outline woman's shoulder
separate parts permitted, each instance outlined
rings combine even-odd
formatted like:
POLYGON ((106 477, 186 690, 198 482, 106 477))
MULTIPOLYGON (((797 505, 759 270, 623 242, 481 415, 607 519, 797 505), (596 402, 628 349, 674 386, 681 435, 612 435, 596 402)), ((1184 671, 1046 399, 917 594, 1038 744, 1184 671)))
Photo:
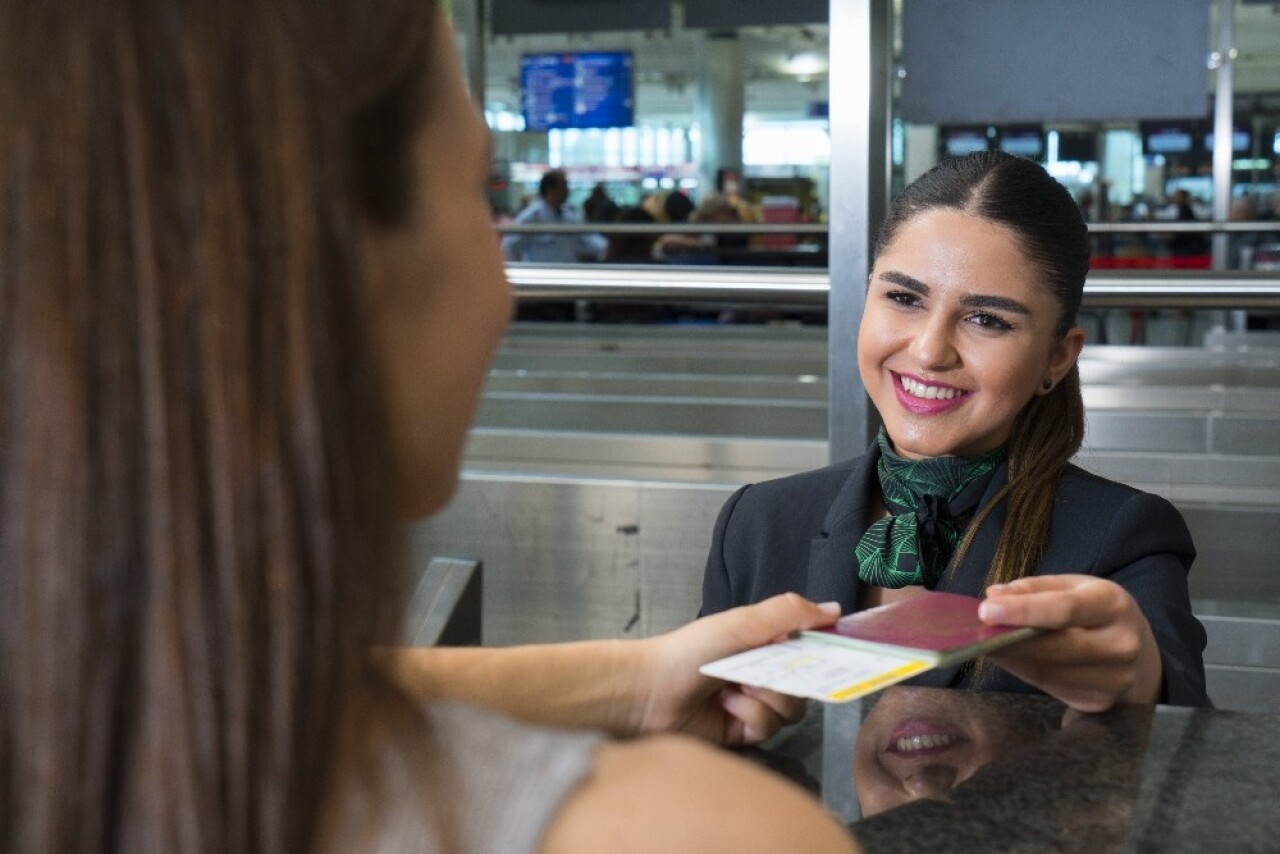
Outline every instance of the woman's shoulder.
POLYGON ((426 711, 432 738, 444 760, 449 788, 455 798, 453 819, 463 851, 530 851, 569 794, 592 774, 604 736, 597 731, 560 729, 524 723, 483 708, 457 703, 432 702, 426 711))
POLYGON ((574 791, 592 775, 604 737, 597 732, 563 730, 525 724, 483 708, 443 701, 431 701, 411 725, 400 725, 370 757, 368 766, 348 783, 334 820, 335 833, 331 850, 449 850, 461 852, 535 852, 551 821, 574 791))
POLYGON ((789 504, 801 498, 808 507, 826 506, 824 499, 834 499, 846 485, 853 474, 860 469, 865 457, 860 456, 824 467, 751 484, 740 491, 739 506, 789 504))
POLYGON ((1059 503, 1070 502, 1079 504, 1091 503, 1096 512, 1100 514, 1114 511, 1128 504, 1137 504, 1149 508, 1165 508, 1174 512, 1173 505, 1164 497, 1118 481, 1101 476, 1075 464, 1068 464, 1064 470, 1057 489, 1056 499, 1059 503))
POLYGON ((1124 543, 1123 551, 1167 551, 1194 555, 1194 546, 1184 518, 1169 500, 1164 497, 1096 474, 1074 465, 1068 465, 1059 482, 1053 511, 1054 525, 1056 534, 1080 533, 1082 539, 1097 544, 1114 541, 1124 543))

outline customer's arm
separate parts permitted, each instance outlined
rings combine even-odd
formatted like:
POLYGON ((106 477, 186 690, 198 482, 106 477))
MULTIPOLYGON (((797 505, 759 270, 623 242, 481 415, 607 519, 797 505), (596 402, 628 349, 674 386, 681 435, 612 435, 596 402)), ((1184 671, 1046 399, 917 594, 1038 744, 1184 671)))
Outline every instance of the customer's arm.
POLYGON ((838 606, 818 606, 794 594, 784 594, 754 605, 700 619, 672 632, 643 640, 613 640, 490 648, 421 648, 398 651, 395 664, 403 682, 424 695, 480 704, 536 723, 599 728, 621 735, 679 730, 725 744, 758 742, 803 713, 804 701, 753 688, 731 685, 699 674, 699 665, 776 640, 795 630, 830 624, 838 617, 838 606))

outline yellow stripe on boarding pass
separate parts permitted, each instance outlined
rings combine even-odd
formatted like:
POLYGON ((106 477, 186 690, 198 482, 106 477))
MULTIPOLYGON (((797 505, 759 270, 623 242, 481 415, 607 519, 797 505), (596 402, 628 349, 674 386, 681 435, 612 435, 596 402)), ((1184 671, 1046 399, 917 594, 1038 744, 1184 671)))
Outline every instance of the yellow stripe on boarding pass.
POLYGON ((906 678, 919 672, 930 669, 932 665, 925 661, 914 660, 877 676, 828 694, 826 700, 838 702, 855 698, 906 678))

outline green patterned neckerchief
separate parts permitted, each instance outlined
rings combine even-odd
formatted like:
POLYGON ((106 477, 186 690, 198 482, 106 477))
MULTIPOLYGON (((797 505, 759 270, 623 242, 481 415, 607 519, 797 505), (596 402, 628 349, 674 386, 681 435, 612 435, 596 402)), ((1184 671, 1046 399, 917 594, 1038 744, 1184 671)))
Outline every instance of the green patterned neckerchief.
POLYGON ((1006 457, 1003 447, 975 457, 944 457, 915 460, 900 457, 892 451, 885 429, 881 428, 877 440, 880 451, 877 472, 884 505, 891 515, 872 524, 858 542, 855 551, 860 581, 887 588, 898 588, 919 583, 933 590, 946 569, 973 512, 977 508, 995 470, 1006 457))

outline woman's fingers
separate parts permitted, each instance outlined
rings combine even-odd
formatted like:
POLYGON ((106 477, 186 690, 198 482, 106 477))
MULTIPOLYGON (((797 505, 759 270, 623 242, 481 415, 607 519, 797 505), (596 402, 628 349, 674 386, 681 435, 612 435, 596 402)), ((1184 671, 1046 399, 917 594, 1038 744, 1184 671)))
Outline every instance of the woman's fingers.
POLYGON ((789 724, 797 722, 803 718, 807 709, 808 701, 804 699, 779 693, 763 688, 748 686, 740 686, 740 690, 746 695, 754 698, 772 709, 784 723, 789 724))
POLYGON ((780 729, 786 722, 772 706, 757 697, 748 695, 738 688, 730 686, 722 690, 718 698, 721 706, 729 718, 726 728, 725 744, 756 744, 768 738, 780 729))
POLYGON ((1111 581, 1085 576, 1050 576, 1029 578, 1006 585, 993 586, 979 611, 985 622, 1035 626, 1047 630, 1041 635, 990 654, 991 661, 1014 675, 1083 711, 1100 711, 1122 699, 1150 703, 1158 696, 1162 670, 1155 642, 1144 616, 1128 592, 1111 581))
POLYGON ((987 599, 979 606, 979 615, 986 623, 1037 627, 1047 629, 1105 626, 1120 617, 1129 598, 1123 589, 1111 582, 1087 576, 1043 576, 1023 579, 1006 585, 995 585, 987 590, 987 599))

